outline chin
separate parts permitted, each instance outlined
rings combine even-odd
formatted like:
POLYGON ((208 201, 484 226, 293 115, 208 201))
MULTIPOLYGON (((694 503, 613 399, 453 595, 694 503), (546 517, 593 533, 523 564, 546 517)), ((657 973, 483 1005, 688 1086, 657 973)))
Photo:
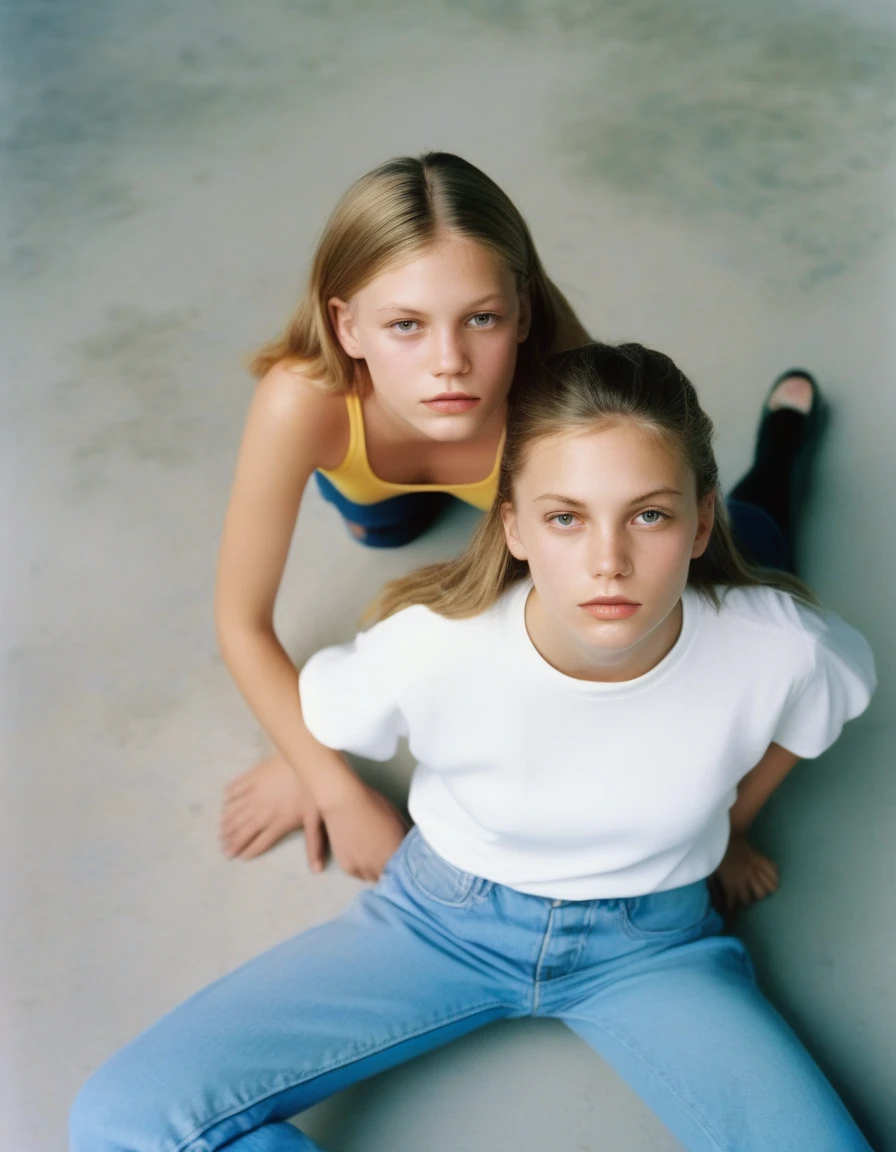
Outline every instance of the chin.
POLYGON ((596 621, 582 633, 582 639, 590 647, 607 651, 615 651, 622 652, 634 647, 643 640, 646 634, 642 627, 633 628, 630 621, 596 621))
POLYGON ((620 635, 610 636, 605 634, 601 635, 591 635, 585 638, 585 642, 589 648, 606 652, 613 652, 622 653, 634 648, 643 637, 639 636, 624 636, 620 635))
POLYGON ((470 439, 483 427, 485 421, 468 414, 449 416, 445 415, 433 416, 422 422, 416 422, 419 429, 430 438, 437 441, 448 442, 470 439))

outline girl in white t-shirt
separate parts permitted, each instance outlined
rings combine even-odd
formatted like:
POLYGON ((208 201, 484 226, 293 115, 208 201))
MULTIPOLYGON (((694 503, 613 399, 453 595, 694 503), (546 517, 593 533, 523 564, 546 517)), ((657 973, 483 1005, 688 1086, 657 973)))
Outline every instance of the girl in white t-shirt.
POLYGON ((378 882, 336 920, 298 935, 205 990, 146 1032, 96 1074, 76 1101, 72 1125, 75 1152, 167 1147, 182 1152, 309 1152, 318 1146, 285 1121, 326 1096, 501 1017, 547 1016, 562 1019, 619 1071, 688 1149, 718 1152, 845 1152, 870 1148, 837 1096, 785 1022, 759 992, 744 945, 723 934, 706 882, 798 759, 819 755, 866 705, 874 685, 873 658, 862 636, 814 604, 793 577, 753 572, 736 553, 720 504, 710 425, 690 384, 668 358, 637 346, 589 345, 560 356, 512 405, 496 503, 462 557, 388 586, 375 609, 380 621, 354 641, 313 656, 299 680, 305 723, 322 744, 385 760, 405 735, 418 762, 408 803, 416 824, 378 882))

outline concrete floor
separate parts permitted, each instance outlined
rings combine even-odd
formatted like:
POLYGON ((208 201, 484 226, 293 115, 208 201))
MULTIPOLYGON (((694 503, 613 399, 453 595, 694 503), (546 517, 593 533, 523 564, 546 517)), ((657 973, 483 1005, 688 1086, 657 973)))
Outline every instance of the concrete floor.
MULTIPOLYGON (((226 863, 216 849, 220 788, 265 746, 215 651, 210 603, 217 539, 250 386, 240 359, 276 328, 293 304, 314 238, 335 198, 356 175, 391 155, 436 147, 460 152, 495 177, 526 213, 545 263, 598 336, 641 340, 670 352, 693 375, 719 428, 719 453, 729 482, 748 459, 756 412, 770 378, 794 361, 816 368, 834 410, 802 545, 805 572, 826 600, 872 637, 883 683, 871 709, 821 761, 802 767, 772 804, 758 838, 781 861, 783 891, 742 922, 766 985, 838 1085, 878 1149, 896 1149, 894 756, 894 453, 894 8, 881 2, 582 0, 454 0, 438 8, 397 0, 157 0, 151 5, 4 0, 0 7, 4 252, 0 473, 3 555, 0 595, 0 850, 4 877, 0 894, 0 1147, 30 1152, 62 1150, 69 1099, 93 1068, 134 1033, 198 987, 289 934, 338 912, 361 885, 333 870, 313 879, 297 838, 252 865, 226 863)), ((677 1145, 615 1076, 560 1026, 524 1024, 496 1028, 318 1107, 305 1124, 333 1152, 574 1149, 666 1152, 677 1145)), ((461 510, 424 540, 394 556, 365 553, 311 493, 303 509, 278 621, 297 659, 353 631, 358 611, 386 576, 458 549, 474 518, 461 510)), ((409 767, 398 760, 386 777, 399 790, 409 767)))

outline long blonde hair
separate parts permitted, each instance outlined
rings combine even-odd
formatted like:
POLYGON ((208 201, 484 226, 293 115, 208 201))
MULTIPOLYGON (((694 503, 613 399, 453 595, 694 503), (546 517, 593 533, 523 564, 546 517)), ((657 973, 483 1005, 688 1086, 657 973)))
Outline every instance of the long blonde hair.
POLYGON ((520 369, 544 360, 549 354, 589 340, 566 298, 546 276, 523 217, 503 191, 480 170, 454 154, 435 152, 420 156, 395 158, 360 178, 343 196, 327 223, 313 259, 306 291, 282 334, 262 347, 250 362, 251 372, 260 377, 280 361, 291 361, 320 386, 338 394, 358 387, 354 361, 344 352, 333 329, 327 306, 330 297, 348 300, 381 272, 410 261, 445 232, 471 238, 488 247, 516 278, 518 288, 529 293, 532 312, 531 330, 519 353, 520 369))
POLYGON ((594 343, 558 355, 520 382, 509 415, 496 500, 480 524, 465 552, 454 560, 433 565, 388 583, 367 614, 367 619, 382 619, 412 604, 421 604, 448 618, 472 617, 488 610, 509 587, 528 576, 528 566, 512 556, 507 547, 501 515, 501 504, 512 502, 515 478, 520 474, 533 443, 546 437, 583 429, 609 421, 633 421, 657 435, 681 454, 695 475, 698 499, 716 493, 715 521, 706 552, 690 564, 688 584, 718 607, 718 588, 768 586, 791 593, 805 603, 815 603, 813 595, 801 581, 788 573, 751 567, 735 544, 719 492, 718 470, 712 446, 713 424, 700 406, 693 385, 667 356, 635 344, 612 346, 594 343))

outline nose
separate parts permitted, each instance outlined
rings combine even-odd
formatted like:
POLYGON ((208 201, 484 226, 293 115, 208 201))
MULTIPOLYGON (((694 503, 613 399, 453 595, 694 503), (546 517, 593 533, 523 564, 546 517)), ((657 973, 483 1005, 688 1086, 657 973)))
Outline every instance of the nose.
POLYGON ((626 534, 623 530, 614 525, 601 526, 595 525, 589 541, 590 548, 588 560, 591 576, 609 579, 624 577, 631 574, 632 566, 626 534))
POLYGON ((446 327, 434 331, 432 336, 431 369, 432 375, 438 377, 448 377, 464 375, 469 370, 469 362, 461 335, 453 328, 446 327))

